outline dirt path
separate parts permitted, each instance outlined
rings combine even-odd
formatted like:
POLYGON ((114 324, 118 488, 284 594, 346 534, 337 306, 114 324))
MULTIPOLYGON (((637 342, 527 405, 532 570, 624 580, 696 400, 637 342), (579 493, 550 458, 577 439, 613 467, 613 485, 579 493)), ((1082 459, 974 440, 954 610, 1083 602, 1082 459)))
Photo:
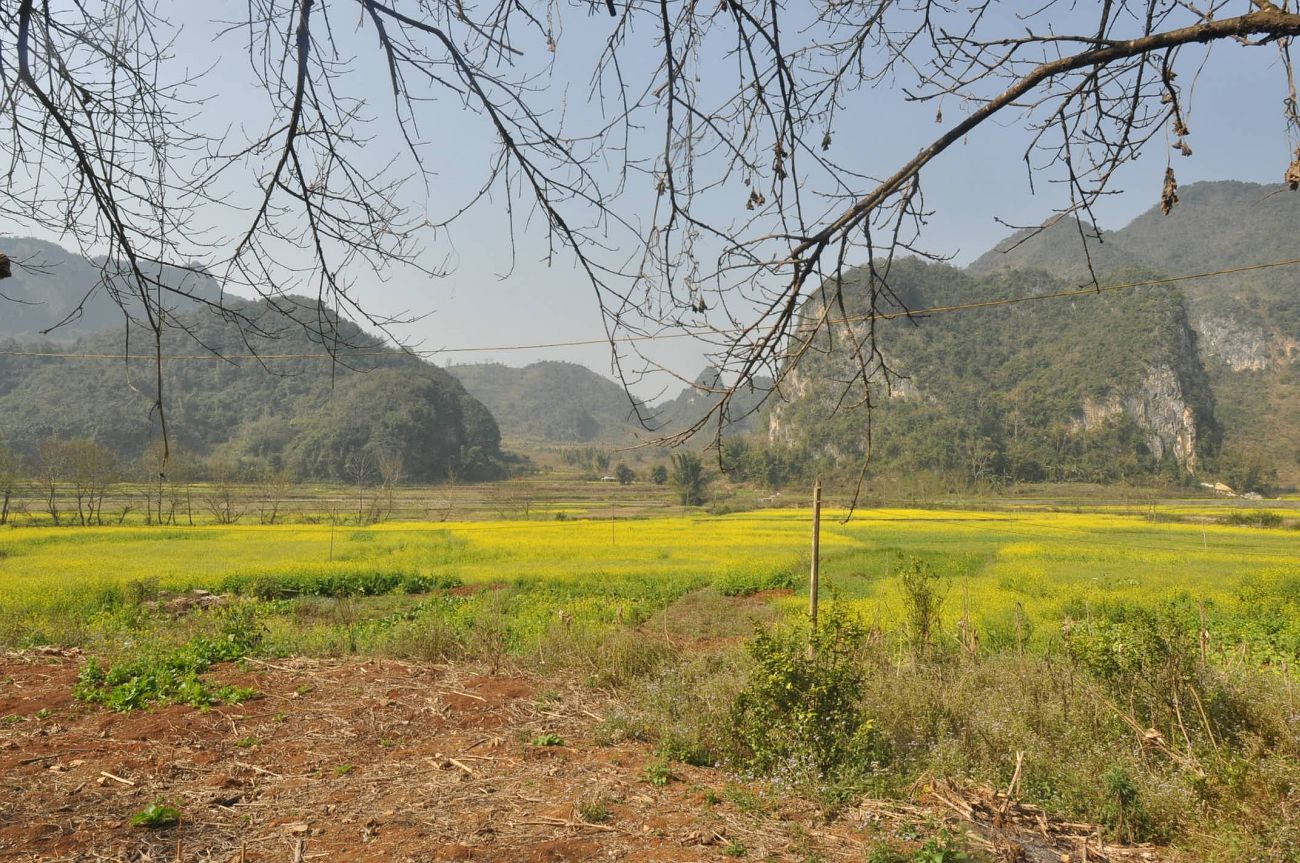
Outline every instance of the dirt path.
POLYGON ((660 787, 647 779, 651 748, 636 741, 597 745, 597 726, 614 705, 591 692, 520 677, 486 676, 467 668, 416 666, 396 662, 291 660, 251 663, 246 672, 227 666, 215 675, 220 681, 255 687, 261 696, 244 704, 202 711, 176 706, 123 714, 74 702, 70 695, 80 662, 76 656, 26 655, 0 658, 0 861, 43 861, 344 861, 562 861, 863 860, 870 846, 925 819, 915 807, 864 804, 828 826, 810 805, 794 799, 772 805, 718 771, 672 764, 672 780, 660 787), (182 811, 180 826, 154 830, 131 826, 130 817, 157 800, 182 811))

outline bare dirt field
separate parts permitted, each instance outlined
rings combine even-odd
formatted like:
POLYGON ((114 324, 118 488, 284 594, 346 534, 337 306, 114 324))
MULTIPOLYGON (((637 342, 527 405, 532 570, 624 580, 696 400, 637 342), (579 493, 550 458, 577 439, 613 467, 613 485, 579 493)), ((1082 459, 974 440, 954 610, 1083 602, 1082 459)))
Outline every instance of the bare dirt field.
POLYGON ((73 650, 0 656, 0 861, 284 861, 526 861, 863 860, 883 842, 910 849, 938 831, 967 832, 973 848, 1001 860, 1155 860, 1155 850, 1102 847, 1088 826, 1062 824, 987 792, 939 783, 919 791, 916 805, 867 801, 828 822, 812 803, 741 784, 723 771, 659 762, 648 743, 611 739, 597 729, 618 706, 592 691, 518 676, 484 674, 481 667, 411 665, 392 661, 288 660, 223 667, 216 678, 255 688, 260 696, 243 704, 200 711, 182 705, 121 714, 73 701, 72 690, 81 660, 73 650), (133 826, 131 817, 157 801, 181 811, 180 824, 158 829, 133 826))

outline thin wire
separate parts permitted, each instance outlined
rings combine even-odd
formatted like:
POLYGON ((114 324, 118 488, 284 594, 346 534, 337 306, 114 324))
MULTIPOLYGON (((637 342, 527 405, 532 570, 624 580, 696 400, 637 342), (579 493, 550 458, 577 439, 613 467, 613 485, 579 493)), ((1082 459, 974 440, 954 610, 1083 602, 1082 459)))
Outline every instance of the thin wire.
MULTIPOLYGON (((842 318, 826 319, 825 323, 834 325, 922 317, 991 308, 1044 300, 1078 297, 1295 265, 1300 264, 1300 257, 1274 262, 1242 266, 1186 275, 1143 280, 1104 286, 1093 286, 1047 293, 901 311, 847 316, 842 318)), ((389 357, 407 355, 426 357, 455 353, 483 353, 547 349, 655 341, 742 332, 742 330, 701 330, 680 332, 525 344, 455 347, 418 351, 400 351, 394 348, 379 350, 342 352, 343 357, 389 357)), ((233 360, 336 360, 337 356, 327 354, 233 354, 166 355, 162 359, 168 361, 233 360)), ((156 361, 154 354, 97 354, 7 350, 0 350, 0 355, 9 357, 116 361, 131 360, 156 361)))

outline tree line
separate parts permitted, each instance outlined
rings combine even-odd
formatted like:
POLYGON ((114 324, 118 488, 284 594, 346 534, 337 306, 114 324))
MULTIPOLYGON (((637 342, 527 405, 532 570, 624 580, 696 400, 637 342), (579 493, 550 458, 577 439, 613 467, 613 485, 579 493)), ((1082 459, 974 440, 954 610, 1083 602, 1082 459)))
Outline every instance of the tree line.
MULTIPOLYGON (((71 525, 94 526, 123 523, 132 513, 139 513, 148 525, 196 525, 196 517, 225 525, 247 522, 269 525, 283 522, 299 479, 286 468, 214 456, 205 459, 173 448, 166 455, 161 442, 150 444, 139 458, 129 461, 91 438, 50 438, 41 439, 27 454, 20 454, 0 443, 0 525, 14 523, 18 518, 45 519, 55 526, 71 525)), ((401 455, 393 451, 372 452, 362 449, 344 455, 346 499, 330 505, 329 518, 368 525, 388 520, 395 510, 397 489, 406 478, 401 455)))

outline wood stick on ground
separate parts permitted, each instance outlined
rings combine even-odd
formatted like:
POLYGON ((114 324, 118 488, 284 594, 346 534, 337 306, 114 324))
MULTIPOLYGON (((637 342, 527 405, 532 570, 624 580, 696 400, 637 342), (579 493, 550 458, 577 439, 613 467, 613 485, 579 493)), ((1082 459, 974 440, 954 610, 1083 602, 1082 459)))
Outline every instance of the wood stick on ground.
POLYGON ((1005 815, 1013 800, 1015 790, 1021 775, 1023 765, 1024 755, 1024 751, 1016 751, 1016 764, 1005 795, 1005 799, 1000 808, 1000 815, 1005 815))

